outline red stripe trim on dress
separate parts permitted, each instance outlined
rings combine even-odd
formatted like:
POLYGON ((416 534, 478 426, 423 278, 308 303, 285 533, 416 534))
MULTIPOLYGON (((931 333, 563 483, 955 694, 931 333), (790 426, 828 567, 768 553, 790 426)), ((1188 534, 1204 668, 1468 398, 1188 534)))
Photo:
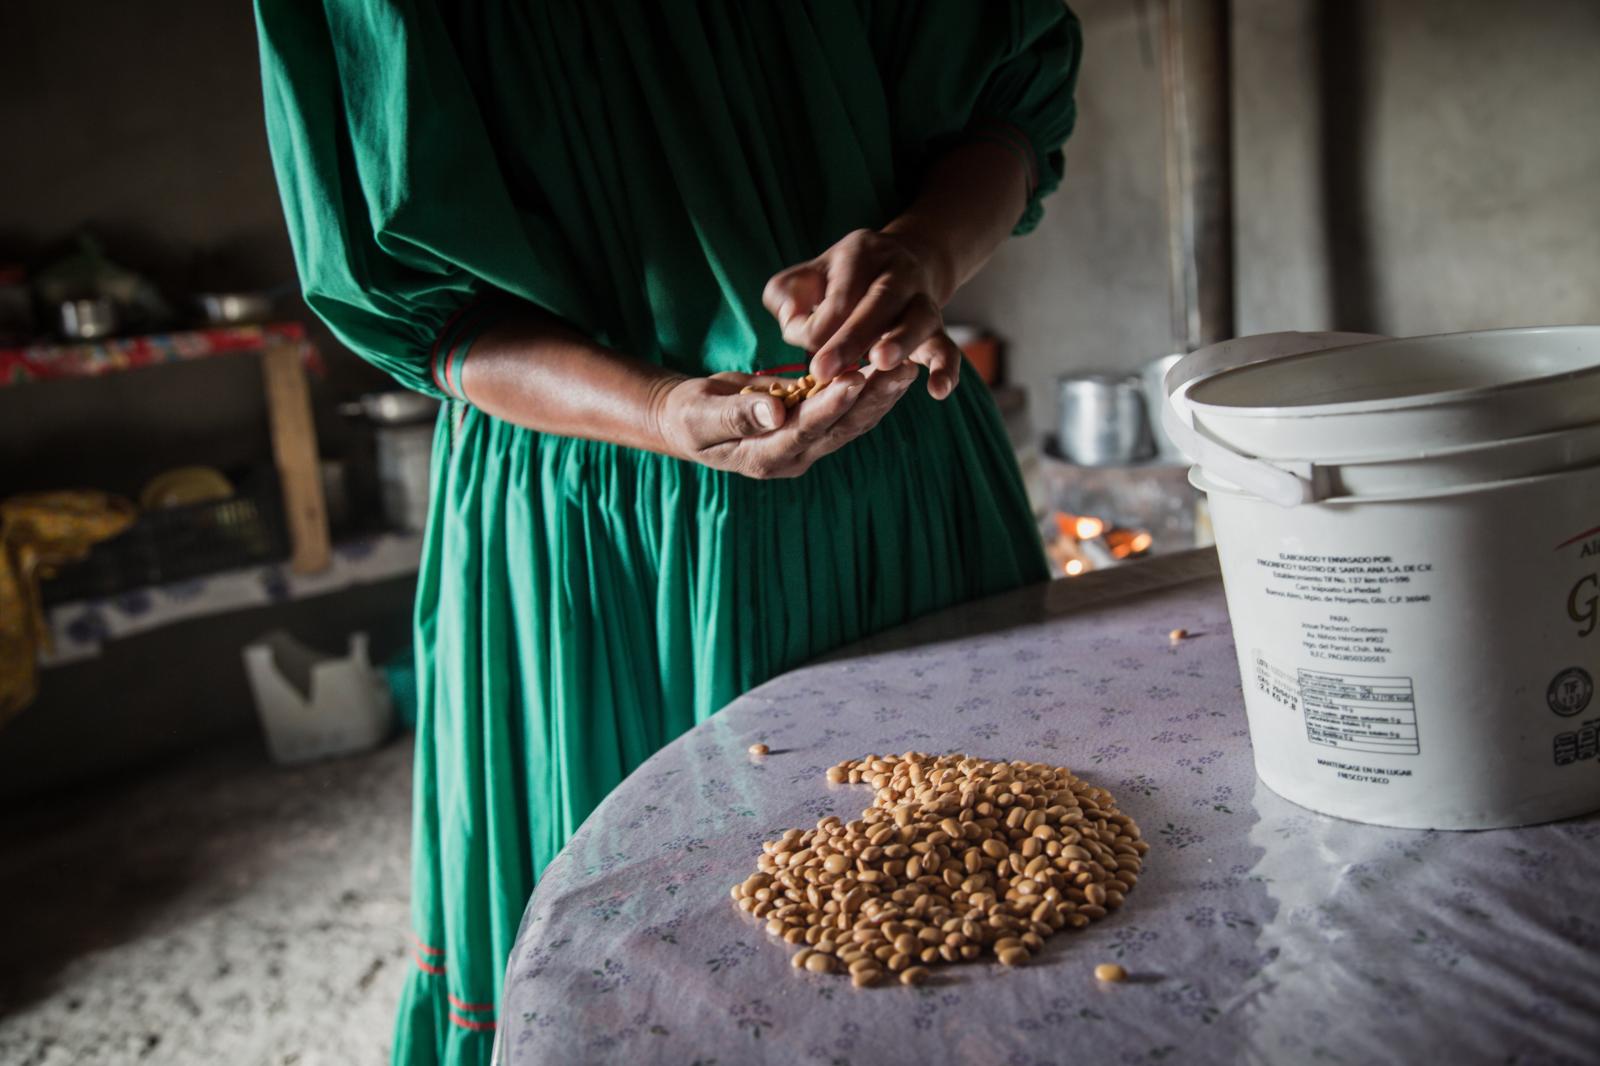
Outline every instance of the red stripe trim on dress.
POLYGON ((456 997, 452 994, 447 994, 447 999, 454 1006, 461 1010, 477 1013, 495 1010, 494 1004, 478 1004, 466 1002, 456 997))
POLYGON ((409 934, 417 948, 426 953, 432 955, 444 955, 445 953, 443 949, 431 946, 425 943, 413 932, 409 934))
POLYGON ((474 297, 457 309, 446 321, 437 334, 429 356, 430 374, 435 385, 440 391, 448 394, 449 390, 441 378, 438 360, 439 348, 444 341, 452 332, 463 315, 476 305, 478 299, 474 297))
POLYGON ((452 1011, 448 1014, 448 1018, 451 1023, 471 1031, 493 1031, 498 1027, 494 1021, 476 1021, 464 1018, 452 1011))
POLYGON ((435 965, 427 961, 419 953, 414 955, 414 961, 418 968, 423 972, 431 975, 440 976, 445 975, 447 971, 445 966, 441 965, 435 965))
POLYGON ((467 352, 481 331, 486 305, 479 302, 461 322, 443 360, 443 377, 448 390, 456 398, 466 401, 466 396, 460 380, 462 370, 467 352))

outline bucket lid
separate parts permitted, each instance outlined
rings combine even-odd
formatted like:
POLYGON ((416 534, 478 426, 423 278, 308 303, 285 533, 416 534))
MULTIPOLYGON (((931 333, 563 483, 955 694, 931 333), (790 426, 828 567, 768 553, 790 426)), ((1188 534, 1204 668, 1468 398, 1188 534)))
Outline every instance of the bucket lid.
POLYGON ((1217 369, 1192 383, 1184 398, 1196 428, 1210 438, 1244 454, 1271 460, 1319 462, 1420 456, 1438 450, 1531 435, 1600 421, 1600 325, 1522 328, 1373 341, 1314 350, 1217 369))
POLYGON ((1328 477, 1330 467, 1381 463, 1351 473, 1373 489, 1397 476, 1405 480, 1445 470, 1469 478, 1469 471, 1549 469, 1580 445, 1559 437, 1533 437, 1600 423, 1600 326, 1513 329, 1395 340, 1366 335, 1282 333, 1240 338, 1193 352, 1168 371, 1162 421, 1180 450, 1221 479, 1285 506, 1329 497, 1337 480, 1328 477), (1475 451, 1500 441, 1507 454, 1489 455, 1475 451), (1448 459, 1441 453, 1453 451, 1472 457, 1448 459))

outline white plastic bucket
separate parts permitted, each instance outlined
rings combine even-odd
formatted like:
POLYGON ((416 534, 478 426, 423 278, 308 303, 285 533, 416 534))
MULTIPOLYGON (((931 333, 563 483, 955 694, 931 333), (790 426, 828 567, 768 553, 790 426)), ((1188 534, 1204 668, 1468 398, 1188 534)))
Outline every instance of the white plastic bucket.
MULTIPOLYGON (((1235 634, 1258 773, 1268 788, 1308 808, 1357 821, 1410 828, 1477 829, 1545 821, 1600 809, 1600 701, 1593 697, 1600 666, 1600 461, 1595 460, 1600 405, 1569 430, 1345 463, 1264 463, 1204 435, 1185 417, 1183 386, 1201 377, 1179 363, 1167 418, 1197 464, 1190 479, 1207 493, 1235 634)), ((1214 351, 1195 354, 1214 369, 1227 360, 1214 351)), ((1277 339, 1277 347, 1315 344, 1315 337, 1277 339)))

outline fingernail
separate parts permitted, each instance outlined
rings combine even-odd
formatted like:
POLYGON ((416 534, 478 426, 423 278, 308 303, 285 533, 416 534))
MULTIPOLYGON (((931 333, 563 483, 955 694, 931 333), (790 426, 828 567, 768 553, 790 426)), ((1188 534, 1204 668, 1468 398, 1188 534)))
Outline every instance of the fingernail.
POLYGON ((776 418, 772 403, 761 402, 756 405, 754 413, 755 420, 764 429, 772 429, 776 427, 776 418))
POLYGON ((898 343, 885 341, 875 346, 874 351, 874 361, 880 364, 889 364, 896 360, 901 352, 898 343))

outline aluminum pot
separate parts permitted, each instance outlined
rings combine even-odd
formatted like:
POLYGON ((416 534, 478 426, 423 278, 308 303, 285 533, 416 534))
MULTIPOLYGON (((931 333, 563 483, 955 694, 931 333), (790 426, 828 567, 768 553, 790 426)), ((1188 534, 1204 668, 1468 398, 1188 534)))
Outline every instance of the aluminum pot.
POLYGON ((202 293, 195 297, 195 303, 206 324, 217 326, 256 324, 269 321, 273 316, 275 305, 274 294, 263 292, 202 293))
POLYGON ((111 300, 103 297, 64 300, 59 309, 61 333, 67 338, 74 340, 87 340, 103 338, 115 334, 119 326, 116 306, 111 300))
POLYGON ((363 417, 376 424, 391 425, 430 421, 436 416, 440 405, 438 400, 420 393, 407 390, 395 390, 364 394, 355 402, 344 405, 341 409, 346 415, 363 417))
POLYGON ((341 406, 342 413, 364 419, 373 427, 380 501, 385 519, 392 528, 419 533, 427 527, 434 420, 440 406, 438 400, 410 391, 390 391, 364 395, 358 401, 341 406))
POLYGON ((1142 384, 1138 377, 1108 373, 1067 374, 1058 380, 1059 412, 1057 443, 1063 459, 1084 466, 1126 465, 1151 458, 1154 449, 1142 384))

